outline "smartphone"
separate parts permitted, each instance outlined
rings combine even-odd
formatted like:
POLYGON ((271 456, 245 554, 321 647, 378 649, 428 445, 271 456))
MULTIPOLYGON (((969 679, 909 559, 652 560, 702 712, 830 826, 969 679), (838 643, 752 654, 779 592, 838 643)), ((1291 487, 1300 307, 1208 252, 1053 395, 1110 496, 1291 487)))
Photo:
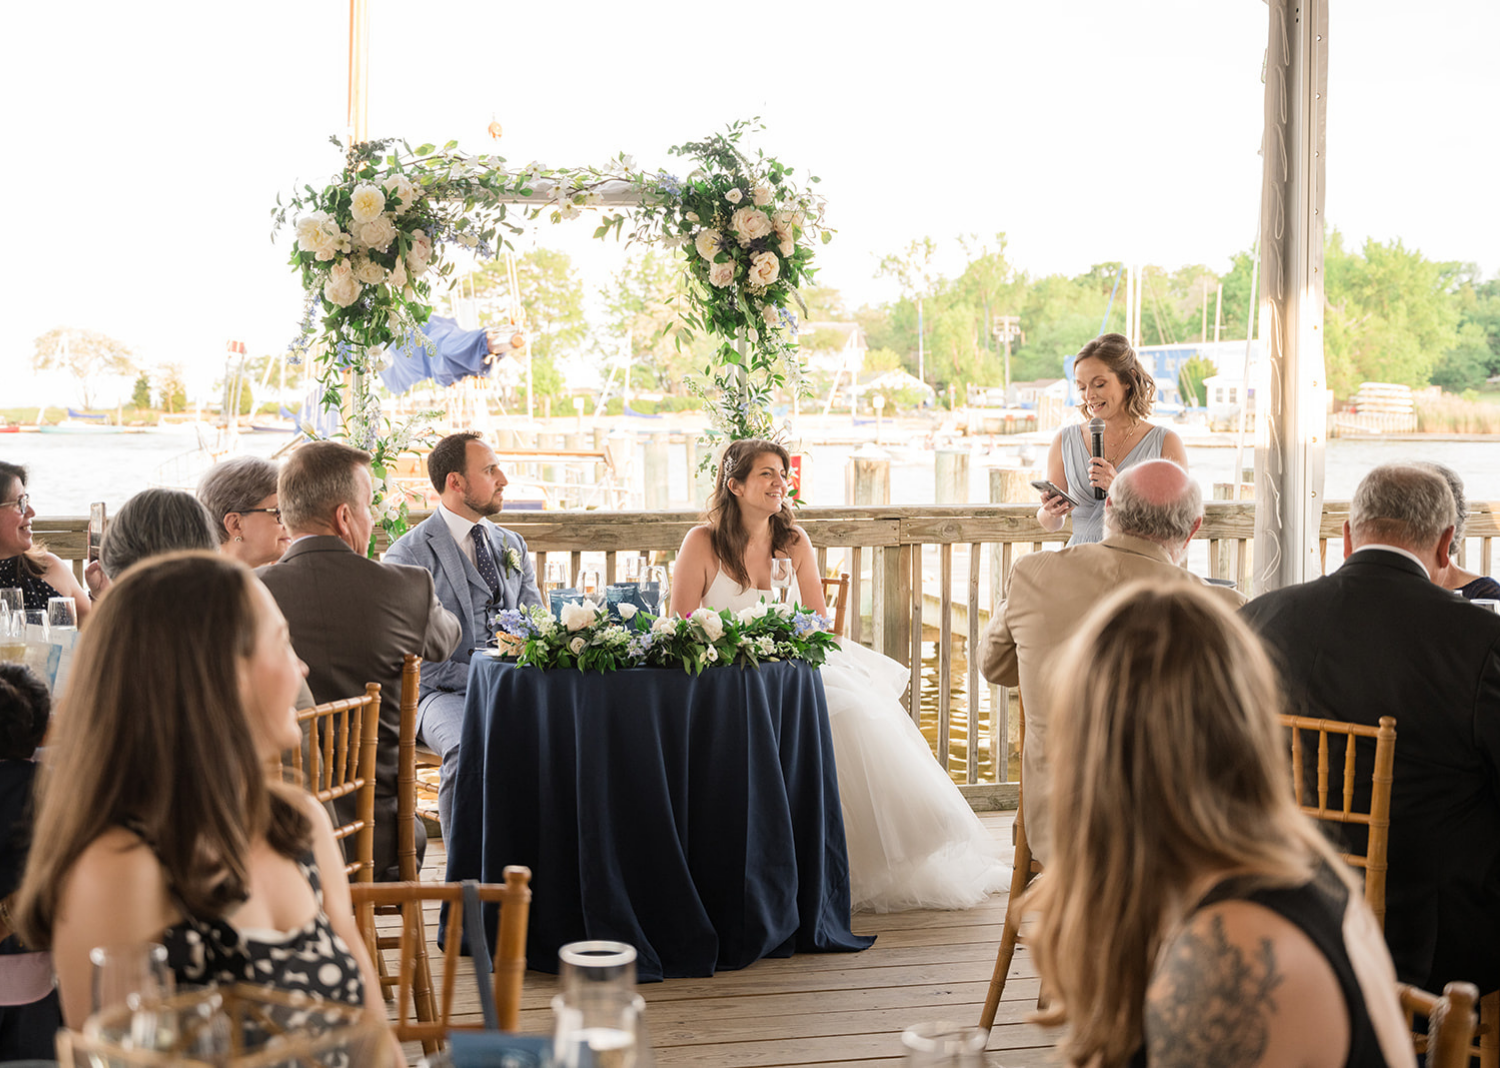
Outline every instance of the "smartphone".
POLYGON ((87 561, 92 562, 100 559, 106 521, 106 504, 102 502, 96 502, 90 505, 90 515, 87 533, 87 561))
POLYGON ((1062 497, 1075 507, 1079 507, 1079 502, 1064 491, 1048 480, 1032 480, 1030 484, 1047 498, 1054 495, 1062 497))

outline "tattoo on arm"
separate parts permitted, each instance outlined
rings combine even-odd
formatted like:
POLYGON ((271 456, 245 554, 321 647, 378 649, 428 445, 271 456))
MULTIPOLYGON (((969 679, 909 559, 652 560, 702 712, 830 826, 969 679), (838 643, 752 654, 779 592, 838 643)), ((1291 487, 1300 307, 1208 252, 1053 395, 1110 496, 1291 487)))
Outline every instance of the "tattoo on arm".
POLYGON ((1175 940, 1156 972, 1146 999, 1144 1029, 1151 1068, 1248 1068, 1259 1063, 1269 1044, 1270 1017, 1277 1011, 1271 992, 1282 983, 1270 939, 1261 939, 1258 953, 1250 958, 1226 939, 1223 916, 1212 915, 1206 931, 1201 923, 1189 925, 1175 940))

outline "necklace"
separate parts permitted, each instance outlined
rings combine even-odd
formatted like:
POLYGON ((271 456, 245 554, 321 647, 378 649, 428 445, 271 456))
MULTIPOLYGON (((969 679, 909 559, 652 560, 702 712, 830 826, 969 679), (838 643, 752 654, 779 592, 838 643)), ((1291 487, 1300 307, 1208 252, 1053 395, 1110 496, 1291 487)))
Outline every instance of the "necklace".
POLYGON ((1117 439, 1115 446, 1115 457, 1111 458, 1111 449, 1107 440, 1103 440, 1103 458, 1113 466, 1118 466, 1119 461, 1129 454, 1128 448, 1140 425, 1139 421, 1133 420, 1130 424, 1121 438, 1117 439))

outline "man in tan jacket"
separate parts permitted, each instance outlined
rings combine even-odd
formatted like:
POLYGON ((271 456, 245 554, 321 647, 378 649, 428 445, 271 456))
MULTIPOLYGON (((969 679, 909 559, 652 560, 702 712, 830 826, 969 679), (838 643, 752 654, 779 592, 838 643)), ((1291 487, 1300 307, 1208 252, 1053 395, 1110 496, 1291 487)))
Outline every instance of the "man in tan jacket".
POLYGON ((1145 580, 1155 583, 1189 582, 1206 584, 1233 609, 1246 601, 1235 589, 1212 585, 1180 566, 1190 541, 1203 521, 1202 493, 1186 471, 1168 459, 1138 463, 1120 473, 1111 486, 1104 513, 1106 538, 1101 542, 1022 556, 1012 571, 1007 599, 998 604, 980 642, 981 670, 989 683, 1019 687, 1025 707, 1025 743, 1022 755, 1023 806, 1027 838, 1034 856, 1045 865, 1054 833, 1049 822, 1047 746, 1049 661, 1100 601, 1129 582, 1145 580))

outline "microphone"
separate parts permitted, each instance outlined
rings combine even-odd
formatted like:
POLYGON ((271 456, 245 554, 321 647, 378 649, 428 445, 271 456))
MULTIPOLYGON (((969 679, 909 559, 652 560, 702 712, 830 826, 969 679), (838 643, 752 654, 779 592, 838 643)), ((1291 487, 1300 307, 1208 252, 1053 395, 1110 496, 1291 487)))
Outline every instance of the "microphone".
MULTIPOLYGON (((1103 437, 1106 424, 1102 418, 1094 417, 1088 424, 1091 437, 1091 445, 1092 457, 1103 458, 1103 437)), ((1106 492, 1103 488, 1094 487, 1094 498, 1101 501, 1106 498, 1106 492)))

